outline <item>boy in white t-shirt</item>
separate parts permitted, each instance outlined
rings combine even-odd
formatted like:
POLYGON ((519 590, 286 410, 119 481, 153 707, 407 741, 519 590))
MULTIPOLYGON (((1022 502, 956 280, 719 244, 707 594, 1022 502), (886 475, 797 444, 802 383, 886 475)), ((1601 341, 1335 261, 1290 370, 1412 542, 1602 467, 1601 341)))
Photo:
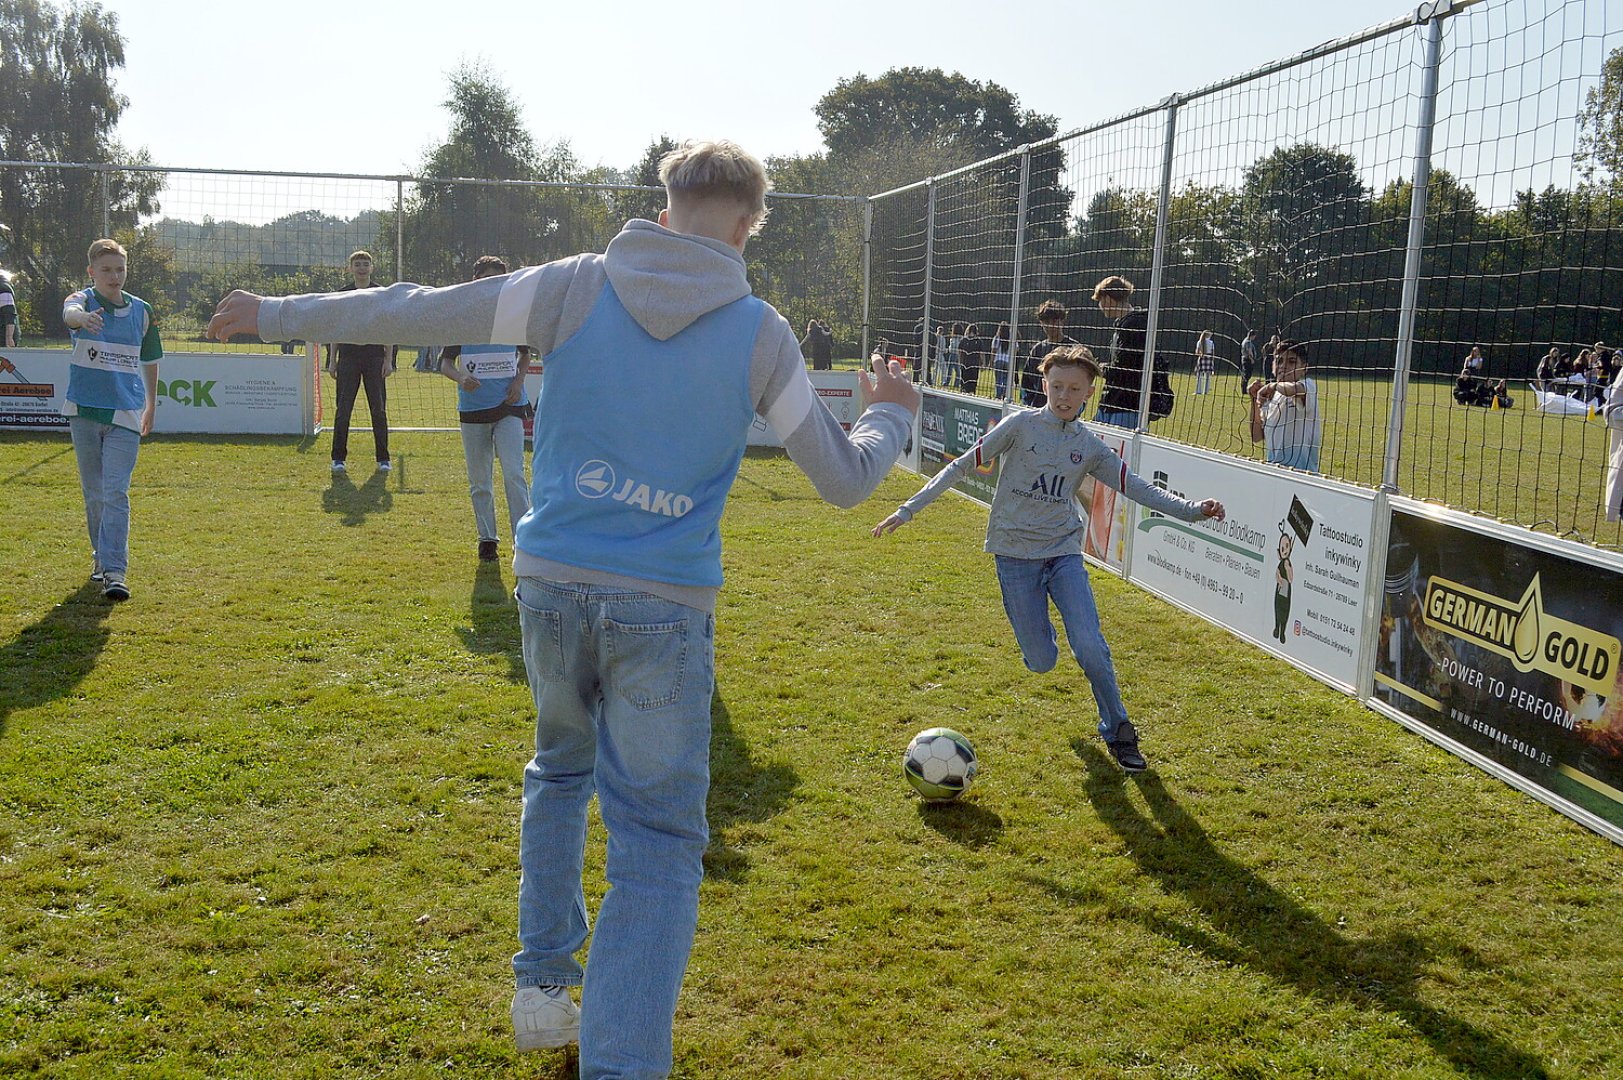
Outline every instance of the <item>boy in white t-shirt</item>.
POLYGON ((1254 378, 1247 391, 1251 400, 1249 420, 1252 442, 1264 442, 1267 462, 1318 473, 1322 436, 1322 424, 1315 381, 1307 376, 1307 355, 1303 344, 1292 340, 1282 340, 1273 354, 1274 379, 1270 383, 1254 378))

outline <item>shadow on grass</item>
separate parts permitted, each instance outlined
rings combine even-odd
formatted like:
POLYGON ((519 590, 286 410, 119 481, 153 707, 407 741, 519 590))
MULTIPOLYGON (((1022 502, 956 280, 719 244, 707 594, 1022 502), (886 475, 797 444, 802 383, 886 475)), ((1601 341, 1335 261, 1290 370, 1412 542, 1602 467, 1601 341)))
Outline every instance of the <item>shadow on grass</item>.
POLYGON ((749 858, 742 849, 729 845, 723 837, 735 825, 766 821, 783 810, 800 782, 797 773, 785 764, 758 765, 752 758, 748 747, 733 728, 727 707, 718 689, 713 698, 711 716, 712 725, 710 763, 711 783, 706 805, 712 839, 703 859, 707 877, 729 881, 741 880, 749 870, 749 858))
POLYGON ((51 453, 45 455, 33 463, 24 467, 4 478, 0 483, 7 483, 18 480, 43 467, 56 459, 73 453, 73 449, 70 443, 65 443, 62 447, 51 453))
MULTIPOLYGON (((1133 913, 1149 930, 1221 961, 1257 971, 1314 997, 1398 1016, 1462 1073, 1473 1076, 1525 1080, 1549 1075, 1543 1065, 1531 1055, 1420 1000, 1416 984, 1421 968, 1432 955, 1425 939, 1405 933, 1382 939, 1357 939, 1345 935, 1223 851, 1210 838, 1195 819, 1180 806, 1153 772, 1135 778, 1151 812, 1147 817, 1128 799, 1126 776, 1093 744, 1076 739, 1071 745, 1087 769, 1086 794, 1101 819, 1120 836, 1132 858, 1169 893, 1181 894, 1203 914, 1205 926, 1146 913, 1133 913)), ((1052 882, 1039 882, 1064 900, 1097 903, 1099 896, 1083 896, 1052 882)))
POLYGON ((358 488, 346 472, 333 473, 330 487, 323 493, 322 504, 324 512, 342 514, 341 523, 346 526, 357 526, 364 523, 368 515, 387 512, 392 508, 392 497, 387 488, 389 473, 377 470, 358 488))
MULTIPOLYGON (((806 492, 786 493, 768 485, 764 484, 741 471, 734 482, 759 491, 771 502, 795 501, 812 502, 820 501, 820 497, 806 492)), ((778 447, 753 446, 746 449, 746 458, 782 458, 786 456, 784 450, 778 447)))
POLYGON ((919 813, 921 821, 946 839, 972 849, 977 849, 993 842, 1000 836, 1004 823, 999 815, 972 802, 955 800, 948 802, 919 802, 919 813))
POLYGON ((111 633, 106 621, 112 605, 102 599, 99 586, 88 580, 38 621, 22 629, 11 642, 0 648, 0 735, 4 735, 11 712, 32 707, 69 695, 94 668, 111 633))
POLYGON ((522 684, 528 682, 523 659, 517 610, 510 592, 503 582, 500 561, 477 561, 470 597, 470 626, 457 631, 469 652, 481 655, 504 655, 508 662, 508 680, 522 684))

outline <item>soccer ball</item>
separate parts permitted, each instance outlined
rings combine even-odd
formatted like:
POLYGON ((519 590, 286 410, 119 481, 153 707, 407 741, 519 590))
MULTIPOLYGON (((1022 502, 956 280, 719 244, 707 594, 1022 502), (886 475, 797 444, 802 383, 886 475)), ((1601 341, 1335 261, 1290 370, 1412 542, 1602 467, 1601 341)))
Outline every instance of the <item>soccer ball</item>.
POLYGON ((919 732, 908 745, 903 762, 904 774, 909 782, 928 802, 944 802, 954 800, 970 787, 977 770, 977 760, 973 746, 963 734, 949 728, 939 727, 919 732))

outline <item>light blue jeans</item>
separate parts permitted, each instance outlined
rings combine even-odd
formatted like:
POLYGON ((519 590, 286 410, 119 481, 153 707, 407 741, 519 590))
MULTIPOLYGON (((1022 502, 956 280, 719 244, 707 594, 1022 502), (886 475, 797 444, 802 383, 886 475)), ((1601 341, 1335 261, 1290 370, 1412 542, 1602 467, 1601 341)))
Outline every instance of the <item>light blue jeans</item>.
POLYGON ((479 540, 497 540, 494 489, 494 464, 499 459, 510 524, 510 535, 516 534, 517 523, 529 508, 529 488, 525 479, 523 445, 523 419, 509 415, 494 423, 460 423, 470 494, 479 540))
POLYGON ((705 806, 709 781, 710 708, 714 682, 714 621, 712 615, 642 592, 523 576, 517 590, 524 656, 537 712, 535 757, 525 770, 521 832, 520 945, 513 962, 517 985, 582 985, 581 1080, 664 1078, 673 1066, 672 1029, 677 999, 695 934, 703 855, 708 842, 705 806), (609 889, 601 904, 585 969, 575 960, 589 930, 582 881, 588 803, 595 790, 607 832, 606 875, 609 889))
POLYGON ((70 432, 75 451, 85 506, 88 531, 94 561, 108 574, 121 580, 127 575, 130 520, 129 489, 140 445, 140 435, 135 431, 76 415, 69 417, 70 432))
POLYGON ((1057 635, 1050 619, 1049 600, 1058 608, 1074 657, 1086 675, 1094 695, 1100 718, 1097 730, 1107 740, 1113 739, 1120 724, 1128 719, 1115 674, 1111 654, 1100 627, 1097 607, 1082 556, 1066 555, 1048 559, 1024 559, 998 555, 995 562, 1005 610, 1015 634, 1025 665, 1034 672, 1052 671, 1058 659, 1057 635))
POLYGON ((1095 418, 1096 422, 1130 429, 1136 429, 1138 425, 1138 414, 1136 410, 1131 411, 1111 409, 1100 407, 1095 418))

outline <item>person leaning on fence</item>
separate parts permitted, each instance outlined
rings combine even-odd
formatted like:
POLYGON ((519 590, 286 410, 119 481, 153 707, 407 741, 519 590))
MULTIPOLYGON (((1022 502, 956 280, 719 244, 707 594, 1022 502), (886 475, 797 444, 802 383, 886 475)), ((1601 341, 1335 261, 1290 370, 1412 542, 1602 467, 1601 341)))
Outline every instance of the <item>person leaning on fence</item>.
MULTIPOLYGON (((500 462, 511 533, 516 536, 520 520, 529 508, 529 490, 524 471, 524 420, 534 415, 525 386, 531 352, 527 346, 482 344, 446 347, 440 354, 439 372, 458 384, 458 411, 470 496, 478 535, 476 552, 480 561, 495 561, 499 556, 494 495, 494 468, 500 462)), ((485 255, 474 262, 473 281, 508 273, 507 263, 497 256, 485 255)))
POLYGON ((871 530, 876 538, 897 530, 980 464, 998 458, 1000 465, 983 548, 993 555, 1004 606, 1027 669, 1037 673, 1052 671, 1058 659, 1057 637, 1049 615, 1051 599, 1061 615, 1072 653, 1091 685, 1099 717, 1098 730, 1121 768, 1135 774, 1147 767, 1120 692, 1110 650, 1104 638, 1082 553, 1086 525, 1074 497, 1082 480, 1089 476, 1153 511, 1181 520, 1224 519, 1225 509, 1215 498, 1193 503, 1152 485, 1128 469, 1119 456, 1079 420, 1100 374, 1096 359, 1084 345, 1062 345, 1047 353, 1041 364, 1045 405, 1041 409, 1014 411, 871 530))
POLYGON ((1248 388, 1250 432, 1253 442, 1264 442, 1266 461, 1310 472, 1318 472, 1322 437, 1322 425, 1316 381, 1307 376, 1308 360, 1305 346, 1289 339, 1279 341, 1274 351, 1274 379, 1268 383, 1256 378, 1248 388))
POLYGON ((443 336, 462 341, 525 341, 543 357, 547 376, 536 425, 532 510, 520 523, 515 566, 523 650, 536 710, 536 754, 525 770, 514 1030, 521 1051, 579 1041, 581 1078, 667 1076, 673 1064, 673 1015, 695 933, 704 855, 714 663, 714 606, 722 580, 719 521, 757 413, 765 416, 823 499, 849 508, 864 500, 883 479, 909 436, 920 395, 898 362, 857 377, 869 404, 847 435, 815 392, 789 323, 750 290, 742 251, 766 215, 767 177, 759 161, 731 142, 686 143, 659 164, 669 201, 658 222, 630 221, 605 250, 438 290, 406 284, 368 293, 267 299, 238 291, 225 298, 209 327, 215 337, 254 327, 269 340, 304 334, 405 342, 443 336), (582 878, 589 801, 595 791, 608 837, 607 884, 584 969, 575 957, 589 934, 582 878), (568 987, 584 984, 578 1010, 568 987))
POLYGON ((1112 320, 1112 334, 1109 347, 1109 359, 1104 375, 1104 387, 1095 419, 1099 422, 1131 429, 1138 427, 1148 312, 1132 303, 1135 285, 1123 276, 1113 275, 1102 279, 1093 291, 1092 298, 1106 317, 1112 320))
POLYGON ((62 414, 67 415, 80 478, 93 559, 92 581, 101 585, 104 597, 118 602, 130 598, 127 581, 130 520, 129 489, 142 437, 150 433, 155 416, 159 363, 164 351, 152 309, 145 301, 123 290, 128 271, 126 250, 111 238, 96 240, 89 248, 87 273, 92 285, 65 298, 62 319, 72 333, 73 348, 62 414))
POLYGON ((1063 332, 1069 313, 1062 303, 1051 298, 1042 302, 1035 311, 1035 317, 1044 334, 1044 339, 1033 344, 1022 365, 1021 387, 1023 403, 1030 408, 1042 408, 1046 403, 1046 395, 1043 388, 1042 360, 1059 346, 1079 344, 1063 332))

